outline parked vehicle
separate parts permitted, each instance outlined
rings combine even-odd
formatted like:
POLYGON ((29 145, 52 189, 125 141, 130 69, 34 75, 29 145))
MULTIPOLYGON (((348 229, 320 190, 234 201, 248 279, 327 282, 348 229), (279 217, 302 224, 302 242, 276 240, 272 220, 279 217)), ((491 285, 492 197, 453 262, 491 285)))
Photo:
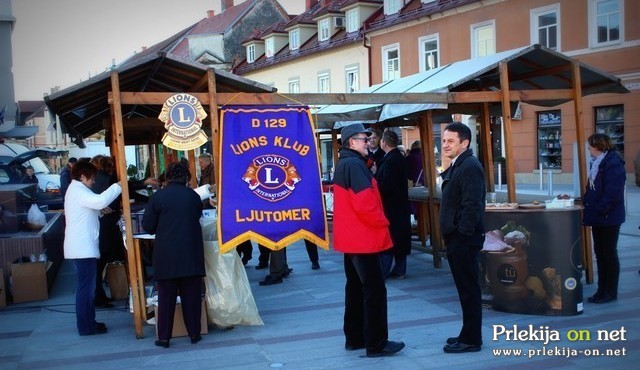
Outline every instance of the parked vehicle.
POLYGON ((61 151, 44 148, 30 150, 26 147, 22 145, 14 143, 0 143, 0 185, 5 184, 14 184, 20 182, 25 173, 26 166, 33 166, 38 182, 38 194, 35 202, 39 205, 46 205, 51 209, 63 209, 63 199, 60 190, 60 175, 53 172, 42 158, 54 157, 63 155, 66 151, 61 151))

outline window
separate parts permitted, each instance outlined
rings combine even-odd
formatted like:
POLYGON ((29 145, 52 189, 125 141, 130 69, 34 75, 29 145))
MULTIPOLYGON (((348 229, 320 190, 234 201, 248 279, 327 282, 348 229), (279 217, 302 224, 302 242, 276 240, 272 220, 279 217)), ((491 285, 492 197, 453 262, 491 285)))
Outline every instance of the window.
POLYGON ((359 70, 357 66, 353 66, 351 67, 347 67, 345 71, 346 73, 346 92, 349 93, 357 92, 359 89, 359 70))
POLYGON ((347 11, 346 14, 346 31, 349 33, 357 31, 360 27, 359 14, 359 12, 357 8, 356 9, 352 9, 347 11))
POLYGON ((383 69, 382 72, 383 81, 386 81, 398 78, 400 77, 400 70, 399 47, 398 43, 393 45, 383 47, 382 52, 383 63, 382 64, 383 69))
POLYGON ((275 52, 275 39, 272 37, 265 39, 265 55, 267 58, 272 57, 274 56, 275 52))
POLYGON ((253 44, 251 44, 246 47, 247 61, 249 63, 253 63, 255 60, 255 45, 253 44))
POLYGON ((472 58, 482 57, 495 54, 495 23, 494 20, 477 24, 471 26, 471 32, 472 48, 471 52, 472 58))
POLYGON ((419 44, 420 56, 420 71, 427 71, 431 69, 439 67, 439 35, 434 35, 422 37, 418 40, 419 44))
POLYGON ((329 93, 330 91, 330 76, 329 72, 320 72, 322 73, 318 73, 317 77, 318 85, 317 89, 319 93, 329 93))
POLYGON ((590 0, 589 5, 589 33, 592 46, 602 46, 620 43, 623 38, 622 33, 624 28, 622 23, 624 18, 622 12, 623 8, 622 3, 623 0, 590 0))
POLYGON ((296 77, 296 78, 289 79, 288 88, 288 92, 291 93, 299 93, 300 91, 300 85, 299 78, 296 77))
POLYGON ((294 29, 289 32, 289 49, 291 50, 295 50, 299 49, 300 43, 300 30, 298 29, 294 29))
POLYGON ((531 44, 540 44, 548 48, 560 51, 560 46, 559 44, 560 40, 559 33, 561 29, 560 24, 560 8, 558 4, 554 5, 535 9, 532 9, 530 13, 531 35, 531 44))
POLYGON ((595 132, 607 134, 611 139, 620 155, 624 158, 624 105, 614 105, 612 106, 595 107, 595 132))
POLYGON ((319 41, 325 41, 329 39, 331 35, 330 34, 330 18, 326 18, 318 22, 318 26, 319 30, 318 33, 319 41))
POLYGON ((384 14, 388 15, 398 13, 401 8, 401 0, 384 0, 384 14))

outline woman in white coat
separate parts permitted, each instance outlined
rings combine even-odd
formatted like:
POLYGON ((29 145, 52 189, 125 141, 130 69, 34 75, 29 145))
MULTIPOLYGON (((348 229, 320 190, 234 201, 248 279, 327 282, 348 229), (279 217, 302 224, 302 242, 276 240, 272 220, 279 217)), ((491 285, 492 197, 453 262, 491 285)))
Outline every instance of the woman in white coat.
POLYGON ((96 322, 95 317, 94 298, 95 294, 97 269, 97 260, 100 256, 99 247, 99 220, 100 210, 106 207, 121 194, 121 186, 117 183, 112 185, 106 190, 99 194, 93 193, 91 189, 97 171, 95 166, 88 162, 78 162, 72 169, 72 180, 67 190, 64 206, 66 226, 65 230, 64 251, 65 258, 73 262, 77 275, 76 298, 76 310, 77 328, 80 335, 103 334, 107 332, 106 324, 96 322))

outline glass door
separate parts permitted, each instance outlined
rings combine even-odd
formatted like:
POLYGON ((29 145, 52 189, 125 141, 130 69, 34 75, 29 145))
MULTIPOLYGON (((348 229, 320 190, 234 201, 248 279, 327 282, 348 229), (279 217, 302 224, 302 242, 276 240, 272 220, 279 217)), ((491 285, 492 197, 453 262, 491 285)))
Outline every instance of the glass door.
POLYGON ((595 123, 596 133, 603 133, 608 135, 612 140, 619 154, 624 158, 624 105, 614 105, 616 106, 595 107, 595 123))

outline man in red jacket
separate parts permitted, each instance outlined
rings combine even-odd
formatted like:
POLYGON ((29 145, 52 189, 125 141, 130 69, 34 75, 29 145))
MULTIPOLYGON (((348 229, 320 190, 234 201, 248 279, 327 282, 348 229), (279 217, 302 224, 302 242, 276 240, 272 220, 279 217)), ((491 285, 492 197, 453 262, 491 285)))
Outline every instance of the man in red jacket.
POLYGON ((334 250, 344 253, 344 265, 346 278, 345 299, 344 331, 346 339, 345 348, 351 350, 366 348, 367 357, 376 357, 393 355, 404 348, 404 342, 388 341, 387 308, 387 297, 385 283, 378 253, 393 247, 377 184, 366 164, 368 132, 362 124, 353 124, 345 127, 341 131, 342 148, 334 176, 334 250))

